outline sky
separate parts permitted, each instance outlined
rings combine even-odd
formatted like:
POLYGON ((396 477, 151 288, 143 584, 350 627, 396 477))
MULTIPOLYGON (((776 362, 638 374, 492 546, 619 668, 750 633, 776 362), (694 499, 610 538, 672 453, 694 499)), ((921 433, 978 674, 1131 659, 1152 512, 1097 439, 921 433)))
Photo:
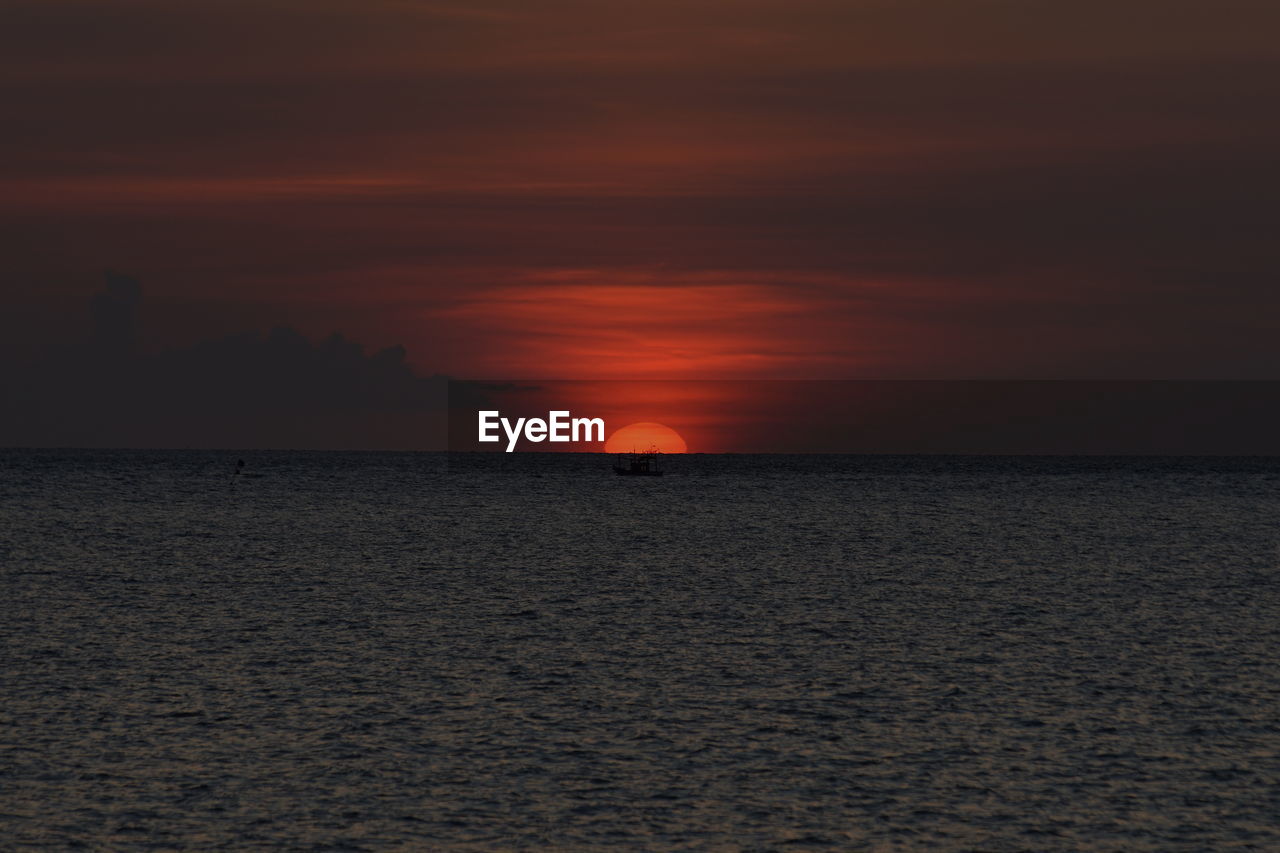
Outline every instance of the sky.
POLYGON ((1269 0, 946 0, 513 0, 443 3, 402 0, 0 0, 0 359, 0 387, 13 402, 0 445, 420 447, 444 379, 680 380, 1031 379, 1120 380, 1280 380, 1280 243, 1273 234, 1280 198, 1280 7, 1269 0))

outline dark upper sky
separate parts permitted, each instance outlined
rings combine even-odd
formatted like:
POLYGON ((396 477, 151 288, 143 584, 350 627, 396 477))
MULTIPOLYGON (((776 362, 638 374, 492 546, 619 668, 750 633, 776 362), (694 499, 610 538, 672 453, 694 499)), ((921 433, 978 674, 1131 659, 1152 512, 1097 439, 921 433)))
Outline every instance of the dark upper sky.
POLYGON ((315 343, 336 330, 375 353, 395 344, 417 376, 605 378, 1280 378, 1280 244, 1274 234, 1280 188, 1280 8, 1271 0, 1054 0, 840 0, 730 0, 434 2, 337 0, 0 0, 0 277, 0 330, 9 378, 21 372, 31 399, 67 380, 99 325, 88 306, 109 267, 141 281, 129 331, 134 356, 169 362, 231 334, 287 325, 315 343))

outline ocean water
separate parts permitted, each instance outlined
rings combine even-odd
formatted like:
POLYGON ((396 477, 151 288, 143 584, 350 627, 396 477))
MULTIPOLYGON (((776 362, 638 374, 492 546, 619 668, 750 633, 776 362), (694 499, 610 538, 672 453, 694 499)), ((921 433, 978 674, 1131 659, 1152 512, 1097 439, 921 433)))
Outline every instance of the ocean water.
POLYGON ((1280 849, 1280 459, 1181 459, 697 456, 670 459, 665 478, 615 478, 605 456, 286 453, 0 451, 0 848, 99 849, 735 849, 1176 850, 1280 849), (230 477, 238 457, 254 477, 230 477))

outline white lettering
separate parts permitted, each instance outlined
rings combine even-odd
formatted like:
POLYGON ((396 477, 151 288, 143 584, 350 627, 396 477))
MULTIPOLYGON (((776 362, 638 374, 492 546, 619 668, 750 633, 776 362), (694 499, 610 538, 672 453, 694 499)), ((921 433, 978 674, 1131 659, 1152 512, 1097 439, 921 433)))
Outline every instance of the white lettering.
POLYGON ((520 434, 521 429, 525 422, 524 418, 517 419, 513 430, 509 421, 505 418, 501 418, 501 422, 509 440, 509 443, 506 452, 513 452, 517 440, 520 434))
POLYGON ((479 429, 478 441, 483 442, 497 442, 501 439, 497 434, 491 435, 489 430, 496 429, 499 425, 495 419, 499 416, 499 411, 478 411, 479 429))
POLYGON ((568 418, 570 413, 565 410, 557 410, 549 412, 549 425, 550 429, 549 440, 553 442, 566 442, 570 440, 568 435, 565 431, 569 425, 568 418))
POLYGON ((507 439, 506 452, 513 452, 522 435, 527 441, 537 443, 547 440, 554 442, 605 442, 605 424, 602 418, 573 418, 568 410, 549 411, 547 421, 540 418, 517 418, 513 422, 495 410, 478 411, 478 441, 489 443, 502 441, 497 433, 499 426, 507 439))
POLYGON ((604 441, 604 422, 602 418, 575 418, 572 422, 572 441, 576 442, 580 440, 585 441, 604 441), (585 435, 581 440, 579 437, 579 430, 580 426, 584 429, 585 435), (593 426, 598 437, 594 439, 591 436, 593 426))

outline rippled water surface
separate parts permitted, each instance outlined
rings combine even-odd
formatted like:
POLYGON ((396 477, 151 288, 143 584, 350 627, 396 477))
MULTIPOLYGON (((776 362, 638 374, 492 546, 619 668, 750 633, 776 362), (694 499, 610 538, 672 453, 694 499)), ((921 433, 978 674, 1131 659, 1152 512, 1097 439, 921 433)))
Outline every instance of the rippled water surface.
POLYGON ((685 456, 662 479, 613 477, 603 456, 501 454, 452 461, 436 455, 0 451, 0 847, 427 849, 461 848, 1158 850, 1280 848, 1280 460, 1166 460, 685 456), (231 478, 239 455, 253 477, 231 478))

